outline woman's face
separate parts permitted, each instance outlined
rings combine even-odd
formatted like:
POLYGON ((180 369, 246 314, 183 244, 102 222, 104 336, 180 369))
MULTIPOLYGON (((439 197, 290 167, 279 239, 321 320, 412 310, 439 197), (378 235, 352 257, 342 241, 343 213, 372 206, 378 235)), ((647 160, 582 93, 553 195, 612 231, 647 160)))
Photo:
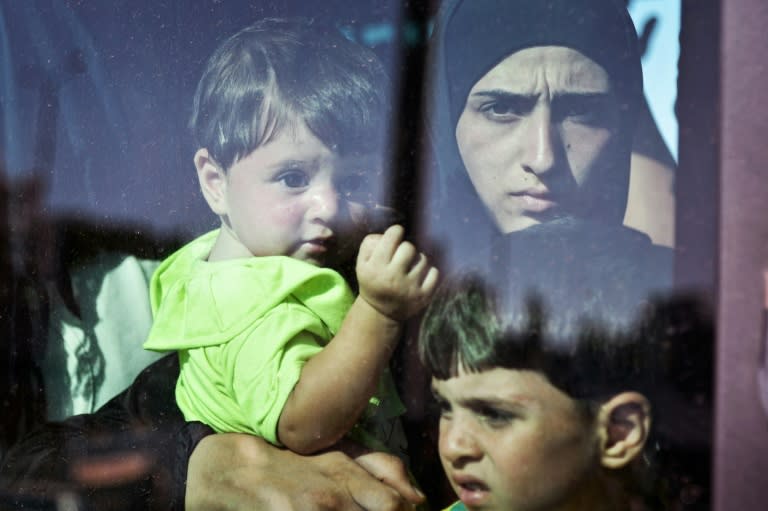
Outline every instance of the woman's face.
POLYGON ((619 121, 619 107, 607 73, 599 64, 577 51, 566 47, 547 46, 529 48, 513 53, 489 71, 472 87, 456 127, 456 139, 463 162, 475 189, 501 231, 507 233, 562 216, 594 216, 594 208, 605 202, 605 193, 617 193, 611 186, 612 176, 621 176, 623 168, 616 168, 620 144, 616 143, 619 121))

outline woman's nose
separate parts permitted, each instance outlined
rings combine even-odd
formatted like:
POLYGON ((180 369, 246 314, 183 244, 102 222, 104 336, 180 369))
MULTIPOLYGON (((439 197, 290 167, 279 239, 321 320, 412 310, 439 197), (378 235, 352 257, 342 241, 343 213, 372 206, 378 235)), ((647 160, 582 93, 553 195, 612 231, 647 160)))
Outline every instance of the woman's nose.
POLYGON ((557 149, 558 137, 557 128, 552 121, 551 109, 541 107, 532 112, 526 124, 524 159, 522 163, 525 170, 537 175, 543 175, 549 172, 555 167, 557 156, 557 149))

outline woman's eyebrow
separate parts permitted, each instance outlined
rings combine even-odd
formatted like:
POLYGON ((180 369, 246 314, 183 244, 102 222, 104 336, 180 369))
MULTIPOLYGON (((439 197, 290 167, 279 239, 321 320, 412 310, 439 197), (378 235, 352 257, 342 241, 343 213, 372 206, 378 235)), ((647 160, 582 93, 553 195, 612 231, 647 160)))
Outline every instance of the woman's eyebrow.
MULTIPOLYGON (((500 89, 487 89, 476 91, 470 94, 473 97, 477 96, 511 102, 534 102, 539 99, 540 94, 536 93, 530 93, 532 94, 512 92, 508 90, 500 89)), ((610 92, 598 91, 594 92, 586 91, 572 91, 554 91, 552 94, 554 100, 561 99, 581 100, 590 101, 603 101, 611 99, 614 95, 610 92)))
POLYGON ((538 99, 540 94, 537 93, 533 94, 519 93, 503 89, 482 89, 471 93, 471 97, 480 97, 493 99, 507 103, 512 103, 520 105, 530 105, 531 108, 538 99))
POLYGON ((552 100, 553 103, 580 103, 594 105, 601 105, 609 103, 615 96, 610 92, 590 92, 586 91, 582 92, 576 91, 562 91, 560 92, 554 92, 552 100))

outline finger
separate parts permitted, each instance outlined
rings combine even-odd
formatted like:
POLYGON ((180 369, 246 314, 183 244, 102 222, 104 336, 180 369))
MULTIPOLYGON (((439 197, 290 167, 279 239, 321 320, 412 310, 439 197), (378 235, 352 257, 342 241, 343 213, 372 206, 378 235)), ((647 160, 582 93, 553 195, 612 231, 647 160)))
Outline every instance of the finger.
POLYGON ((411 511, 415 509, 413 505, 401 496, 392 488, 384 484, 379 482, 379 487, 375 489, 369 488, 362 492, 352 492, 355 504, 362 510, 369 511, 411 511))
POLYGON ((383 263, 391 261, 395 253, 402 241, 404 236, 404 230, 402 226, 398 225, 393 225, 386 230, 381 236, 381 238, 372 257, 383 263))
POLYGON ((374 251, 381 240, 382 235, 378 234, 368 234, 363 240, 360 245, 358 253, 358 259, 364 261, 369 261, 374 251))
POLYGON ((385 483, 394 489, 402 496, 412 503, 417 504, 424 500, 423 494, 412 484, 404 464, 401 460, 392 455, 380 452, 375 452, 356 458, 357 463, 379 480, 385 483))
POLYGON ((428 259, 426 255, 422 253, 419 253, 415 263, 413 264, 408 273, 413 278, 418 282, 421 287, 425 278, 430 267, 428 259))
POLYGON ((409 272, 413 265, 417 262, 419 253, 412 243, 406 241, 400 243, 397 248, 391 259, 393 264, 407 272, 409 272))
POLYGON ((429 269, 427 274, 422 283, 421 287, 424 292, 431 295, 435 290, 439 282, 439 270, 434 266, 429 269))
POLYGON ((392 488, 377 479, 358 463, 339 451, 333 451, 314 457, 315 461, 323 465, 334 482, 334 488, 338 490, 337 496, 342 495, 344 499, 333 502, 328 502, 319 508, 337 511, 359 511, 360 509, 372 511, 379 511, 408 509, 409 503, 392 488))
POLYGON ((365 473, 365 477, 359 476, 348 480, 346 488, 354 503, 362 509, 369 511, 390 511, 412 509, 412 505, 393 488, 386 484, 376 479, 359 466, 358 468, 365 473))

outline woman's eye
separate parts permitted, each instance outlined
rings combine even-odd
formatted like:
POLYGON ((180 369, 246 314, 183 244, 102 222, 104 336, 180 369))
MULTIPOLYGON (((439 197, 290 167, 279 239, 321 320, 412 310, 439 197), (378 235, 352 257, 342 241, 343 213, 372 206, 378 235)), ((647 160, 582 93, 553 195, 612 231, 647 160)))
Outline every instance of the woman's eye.
POLYGON ((554 103, 553 108, 553 117, 561 122, 567 120, 581 124, 598 126, 606 124, 613 109, 611 101, 601 96, 591 97, 581 97, 577 96, 572 98, 564 98, 554 103))
POLYGON ((495 102, 484 105, 481 110, 490 118, 508 118, 519 114, 514 110, 511 105, 504 102, 495 102))
POLYGON ((300 170, 290 170, 280 174, 277 179, 283 183, 286 187, 291 188, 301 188, 307 186, 309 183, 309 178, 306 173, 300 170))
POLYGON ((560 113, 560 117, 565 120, 568 119, 585 124, 595 124, 598 118, 597 112, 588 108, 578 107, 574 107, 560 113))
POLYGON ((528 115, 536 104, 536 98, 524 96, 504 97, 495 98, 481 105, 480 106, 480 112, 492 121, 511 121, 524 116, 528 115))

